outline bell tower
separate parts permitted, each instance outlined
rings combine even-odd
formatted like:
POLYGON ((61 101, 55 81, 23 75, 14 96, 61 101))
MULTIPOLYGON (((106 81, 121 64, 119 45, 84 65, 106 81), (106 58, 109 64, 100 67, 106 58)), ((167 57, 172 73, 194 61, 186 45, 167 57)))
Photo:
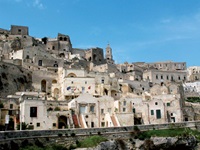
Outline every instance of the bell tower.
POLYGON ((110 44, 108 44, 106 48, 106 62, 109 63, 113 64, 114 62, 112 54, 112 47, 111 49, 110 44))

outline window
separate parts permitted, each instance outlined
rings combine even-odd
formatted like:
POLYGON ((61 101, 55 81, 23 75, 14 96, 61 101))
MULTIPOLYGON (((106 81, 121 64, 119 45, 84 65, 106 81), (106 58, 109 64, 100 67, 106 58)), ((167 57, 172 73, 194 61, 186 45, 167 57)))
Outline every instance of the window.
POLYGON ((72 84, 75 82, 71 81, 71 85, 72 84))
POLYGON ((158 79, 158 75, 156 75, 156 79, 158 79))
POLYGON ((126 106, 126 101, 125 102, 124 100, 123 105, 126 106))
POLYGON ((154 115, 154 110, 151 110, 151 115, 154 115))
POLYGON ((91 122, 91 126, 93 129, 94 126, 94 122, 91 122))
POLYGON ((101 122, 101 127, 105 127, 105 122, 101 122))
POLYGON ((123 108, 123 112, 126 112, 126 108, 123 108))
POLYGON ((156 118, 159 119, 161 118, 161 110, 156 110, 156 118))
POLYGON ((87 81, 85 81, 85 84, 87 84, 87 81))
POLYGON ((157 101, 156 103, 155 101, 155 105, 158 105, 157 101))
POLYGON ((180 76, 178 76, 178 80, 181 80, 180 76))
POLYGON ((37 107, 30 107, 30 117, 37 117, 37 107))
POLYGON ((94 106, 90 106, 90 112, 94 113, 94 106))
POLYGON ((169 78, 168 74, 166 77, 167 81, 169 78))
POLYGON ((42 66, 42 60, 39 60, 38 62, 38 66, 42 66))
POLYGON ((104 83, 104 78, 102 78, 101 81, 101 83, 104 83))
POLYGON ((163 79, 163 75, 161 75, 161 79, 163 79))
POLYGON ((132 109, 133 113, 135 113, 135 108, 132 109))
POLYGON ((104 109, 101 109, 101 114, 104 114, 104 109))
POLYGON ((13 104, 10 104, 10 109, 13 109, 13 104))
POLYGON ((40 127, 40 123, 37 123, 37 127, 40 127))
POLYGON ((56 123, 53 123, 53 127, 56 127, 56 123))
POLYGON ((170 105, 170 103, 167 103, 168 108, 170 105))

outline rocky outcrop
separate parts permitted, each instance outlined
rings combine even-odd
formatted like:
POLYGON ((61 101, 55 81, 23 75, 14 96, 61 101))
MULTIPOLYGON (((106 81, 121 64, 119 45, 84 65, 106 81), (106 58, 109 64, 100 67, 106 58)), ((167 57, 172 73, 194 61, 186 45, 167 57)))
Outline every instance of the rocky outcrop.
POLYGON ((25 91, 28 89, 32 89, 32 79, 31 72, 19 66, 17 66, 10 64, 2 62, 0 62, 0 97, 4 98, 5 97, 10 94, 14 94, 16 92, 21 91, 25 91))
POLYGON ((197 145, 197 141, 195 137, 193 136, 189 136, 185 137, 153 137, 150 139, 146 140, 145 139, 143 143, 139 148, 139 149, 144 150, 148 149, 151 150, 161 150, 159 149, 166 150, 175 150, 179 149, 186 150, 194 150, 197 145))
MULTIPOLYGON (((86 150, 180 150, 193 150, 198 149, 197 146, 197 141, 195 137, 194 136, 190 136, 188 137, 152 137, 151 139, 147 139, 143 141, 137 139, 131 140, 122 140, 120 139, 116 140, 112 140, 100 143, 97 147, 93 148, 89 148, 86 150)), ((80 150, 84 150, 84 148, 82 149, 77 149, 80 150)))

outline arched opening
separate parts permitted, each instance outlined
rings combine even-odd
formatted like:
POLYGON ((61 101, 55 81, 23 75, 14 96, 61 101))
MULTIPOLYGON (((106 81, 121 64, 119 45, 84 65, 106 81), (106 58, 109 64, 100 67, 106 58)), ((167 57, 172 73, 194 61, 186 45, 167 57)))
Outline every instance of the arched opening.
POLYGON ((67 41, 67 39, 68 38, 64 37, 64 41, 67 41))
POLYGON ((63 39, 62 37, 59 38, 61 42, 63 39))
POLYGON ((104 89, 104 95, 108 95, 108 90, 106 89, 104 89))
POLYGON ((58 67, 58 64, 54 64, 54 67, 58 67))
POLYGON ((90 56, 88 60, 91 61, 91 57, 90 56))
POLYGON ((76 74, 72 73, 70 73, 66 76, 69 77, 77 77, 76 74))
POLYGON ((55 46, 52 46, 52 50, 55 50, 55 46))
POLYGON ((52 84, 57 84, 57 80, 52 80, 52 84))
POLYGON ((60 53, 59 56, 59 57, 64 58, 65 58, 65 54, 64 53, 60 53))
POLYGON ((42 92, 46 92, 46 80, 42 80, 41 83, 41 90, 42 92))
POLYGON ((63 116, 59 116, 58 119, 58 129, 61 129, 69 127, 67 125, 67 117, 62 115, 63 116))
POLYGON ((59 90, 60 89, 56 88, 54 90, 54 97, 57 99, 59 96, 59 90))

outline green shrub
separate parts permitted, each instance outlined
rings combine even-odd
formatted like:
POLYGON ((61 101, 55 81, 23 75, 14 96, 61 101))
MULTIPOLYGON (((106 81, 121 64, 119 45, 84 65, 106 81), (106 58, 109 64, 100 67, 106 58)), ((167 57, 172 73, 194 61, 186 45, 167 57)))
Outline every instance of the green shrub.
POLYGON ((84 148, 92 147, 96 146, 100 143, 104 141, 107 141, 107 139, 101 136, 95 135, 96 136, 91 136, 87 138, 82 141, 80 141, 79 146, 79 147, 84 148))

